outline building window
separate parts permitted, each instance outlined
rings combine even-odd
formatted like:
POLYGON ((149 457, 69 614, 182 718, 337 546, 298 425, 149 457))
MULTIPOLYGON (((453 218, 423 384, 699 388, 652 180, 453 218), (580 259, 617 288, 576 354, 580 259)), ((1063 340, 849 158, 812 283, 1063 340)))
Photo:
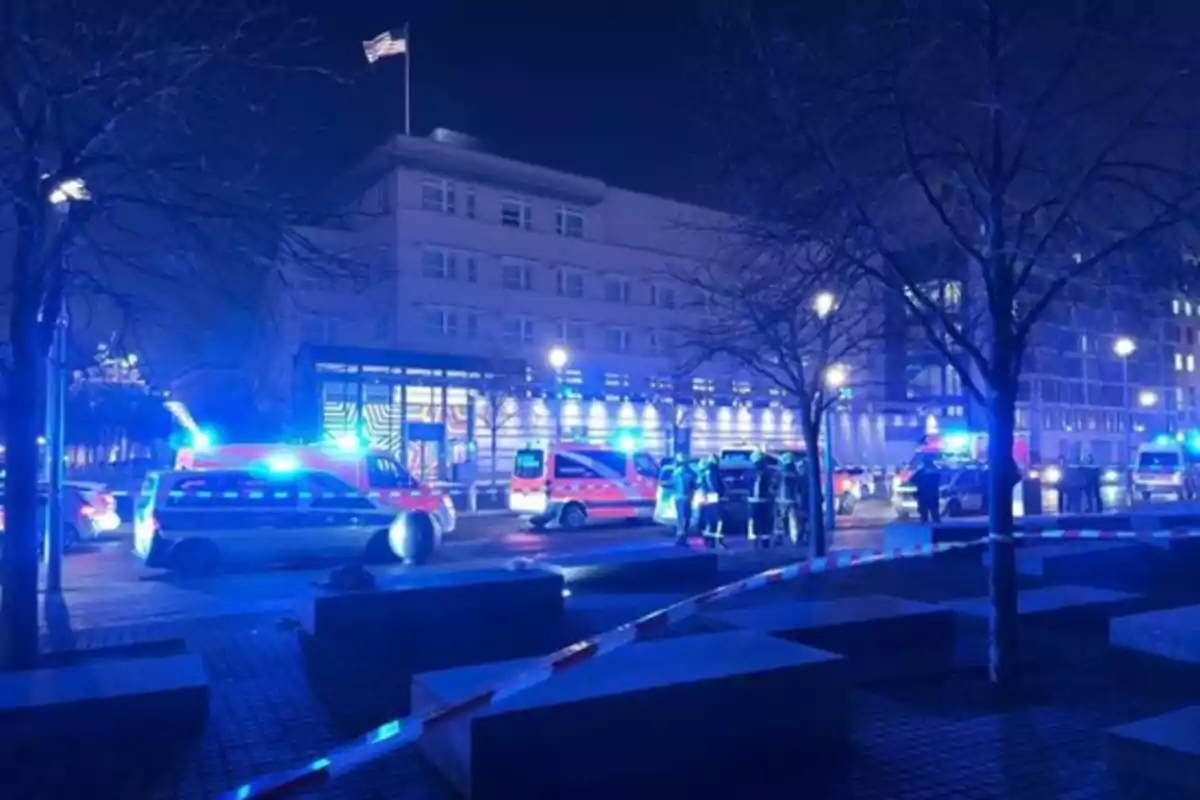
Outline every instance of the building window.
POLYGON ((1176 372, 1182 372, 1184 368, 1183 354, 1176 352, 1174 355, 1174 366, 1176 372))
POLYGON ((604 348, 607 352, 614 353, 625 353, 629 351, 631 338, 629 330, 622 328, 607 328, 604 333, 604 348))
POLYGON ((569 348, 582 349, 585 344, 585 327, 582 323, 569 321, 563 321, 558 323, 558 340, 569 348))
POLYGON ((674 289, 667 287, 661 287, 653 284, 650 288, 650 297, 651 305, 667 309, 674 309, 676 306, 676 298, 674 289))
POLYGON ((427 179, 422 182, 422 209, 452 214, 455 214, 455 187, 453 182, 445 179, 427 179))
POLYGON ((628 279, 617 277, 609 277, 605 283, 605 298, 606 302, 623 304, 629 304, 631 297, 631 285, 628 279))
POLYGON ((557 293, 565 297, 580 298, 584 297, 584 277, 582 271, 566 267, 559 267, 557 274, 557 293))
POLYGON ((1180 313, 1180 299, 1176 298, 1172 300, 1172 311, 1174 315, 1178 316, 1180 313))
POLYGON ((517 345, 525 345, 532 344, 534 340, 534 321, 526 317, 507 317, 503 323, 503 338, 506 344, 517 345))
POLYGON ((473 313, 467 313, 465 316, 465 325, 467 338, 476 339, 479 335, 479 318, 477 314, 473 313))
POLYGON ((477 259, 474 255, 465 257, 466 271, 466 280, 471 283, 475 283, 478 282, 478 266, 477 259))
POLYGON ((558 235, 573 238, 583 238, 584 228, 584 220, 583 213, 579 210, 566 207, 559 207, 556 214, 556 231, 558 235))
POLYGON ((674 347, 674 338, 671 333, 664 331, 651 331, 648 335, 648 344, 651 351, 657 354, 669 353, 674 347))
POLYGON ((464 201, 466 217, 470 219, 476 219, 477 211, 475 189, 469 188, 465 192, 464 201))
POLYGON ((448 336, 452 337, 458 335, 458 314, 452 310, 431 308, 425 310, 423 320, 424 331, 427 335, 443 337, 448 336))
POLYGON ((422 253, 422 276, 428 278, 446 280, 453 280, 456 276, 456 257, 454 253, 436 248, 425 248, 422 253))
POLYGON ((514 197, 505 197, 501 203, 501 222, 503 226, 527 230, 531 230, 532 224, 532 205, 526 200, 514 197))
POLYGON ((502 283, 504 288, 508 289, 530 291, 533 287, 533 266, 529 261, 507 258, 502 260, 502 283))
POLYGON ((1186 357, 1186 371, 1190 373, 1195 371, 1195 359, 1194 355, 1188 354, 1186 357))

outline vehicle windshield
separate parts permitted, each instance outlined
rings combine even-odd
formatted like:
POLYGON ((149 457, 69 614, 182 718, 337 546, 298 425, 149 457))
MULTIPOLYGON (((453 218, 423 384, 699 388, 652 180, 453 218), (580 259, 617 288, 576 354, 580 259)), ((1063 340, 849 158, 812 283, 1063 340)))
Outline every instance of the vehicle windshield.
POLYGON ((1172 470, 1180 467, 1180 455, 1176 452, 1142 452, 1139 457, 1138 468, 1146 470, 1172 470))
POLYGON ((414 487, 417 483, 410 474, 393 459, 385 456, 369 455, 366 460, 369 486, 374 489, 397 489, 414 487))
POLYGON ((516 452, 514 467, 514 477, 524 479, 535 479, 543 477, 545 466, 545 456, 544 451, 537 449, 521 449, 516 452))

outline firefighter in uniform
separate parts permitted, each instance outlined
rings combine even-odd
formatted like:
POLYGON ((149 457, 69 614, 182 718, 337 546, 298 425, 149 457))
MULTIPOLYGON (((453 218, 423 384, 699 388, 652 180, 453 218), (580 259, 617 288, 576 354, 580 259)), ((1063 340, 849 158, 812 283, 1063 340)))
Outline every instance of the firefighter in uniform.
POLYGON ((800 542, 802 530, 801 516, 804 511, 797 506, 801 498, 800 483, 801 478, 791 453, 783 453, 780 458, 778 479, 776 485, 777 535, 780 541, 788 540, 794 545, 800 542))
POLYGON ((713 456, 709 456, 700 464, 699 485, 698 489, 701 498, 700 513, 700 521, 701 531, 707 548, 726 547, 723 532, 723 502, 725 494, 725 488, 720 472, 719 460, 713 456))
POLYGON ((769 547, 774 537, 775 501, 773 481, 774 475, 761 451, 755 451, 752 455, 752 481, 749 499, 750 509, 750 518, 747 538, 758 546, 769 547))
POLYGON ((685 546, 691 533, 693 512, 695 506, 697 487, 697 477, 696 472, 685 457, 679 456, 676 460, 672 478, 676 519, 676 544, 685 546))

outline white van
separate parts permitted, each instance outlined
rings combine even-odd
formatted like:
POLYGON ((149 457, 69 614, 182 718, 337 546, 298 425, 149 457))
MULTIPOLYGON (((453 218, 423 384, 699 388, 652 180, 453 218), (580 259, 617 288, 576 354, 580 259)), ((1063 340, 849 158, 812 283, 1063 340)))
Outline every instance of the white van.
POLYGON ((1195 468, 1190 462, 1182 445, 1177 443, 1150 443, 1141 446, 1138 451, 1133 477, 1134 490, 1136 495, 1147 501, 1156 496, 1166 495, 1181 500, 1195 497, 1196 483, 1195 468))

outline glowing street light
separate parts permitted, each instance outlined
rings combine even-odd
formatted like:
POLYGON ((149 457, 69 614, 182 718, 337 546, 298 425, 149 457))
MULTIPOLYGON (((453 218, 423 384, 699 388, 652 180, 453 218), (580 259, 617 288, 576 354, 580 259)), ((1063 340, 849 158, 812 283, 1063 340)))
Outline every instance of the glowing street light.
POLYGON ((1134 353, 1137 349, 1136 343, 1131 338, 1122 336, 1116 339, 1113 345, 1113 351, 1119 358, 1126 359, 1134 353))
POLYGON ((828 388, 833 389, 840 389, 848 382, 849 376, 849 371, 846 366, 839 364, 832 364, 826 368, 825 375, 825 382, 828 388))
POLYGON ((52 204, 59 206, 72 202, 90 200, 91 196, 85 182, 78 178, 70 178, 59 183, 49 194, 49 199, 52 204))
MULTIPOLYGON (((836 514, 833 473, 833 427, 834 421, 832 403, 826 405, 824 422, 825 432, 825 443, 823 464, 825 525, 826 531, 832 532, 836 525, 836 514)), ((835 363, 827 366, 824 373, 824 380, 827 387, 835 392, 839 392, 849 381, 849 369, 844 365, 835 363)), ((829 300, 832 304, 832 294, 829 300)))
POLYGON ((1134 424, 1132 399, 1130 390, 1128 365, 1129 359, 1137 349, 1136 344, 1132 338, 1125 336, 1120 336, 1113 342, 1113 353, 1122 360, 1123 390, 1123 403, 1125 407, 1126 415, 1124 436, 1126 487, 1128 502, 1132 505, 1134 494, 1132 463, 1133 459, 1132 436, 1134 424))
POLYGON ((832 312, 836 303, 836 298, 831 292, 820 292, 813 298, 813 309, 819 318, 824 319, 832 312))
POLYGON ((547 363, 556 371, 560 371, 564 369, 569 362, 569 353, 564 347, 556 346, 550 349, 547 355, 547 363))
POLYGON ((1139 405, 1145 408, 1151 407, 1157 404, 1158 400, 1158 396, 1155 392, 1148 390, 1144 390, 1139 393, 1138 397, 1139 405))

